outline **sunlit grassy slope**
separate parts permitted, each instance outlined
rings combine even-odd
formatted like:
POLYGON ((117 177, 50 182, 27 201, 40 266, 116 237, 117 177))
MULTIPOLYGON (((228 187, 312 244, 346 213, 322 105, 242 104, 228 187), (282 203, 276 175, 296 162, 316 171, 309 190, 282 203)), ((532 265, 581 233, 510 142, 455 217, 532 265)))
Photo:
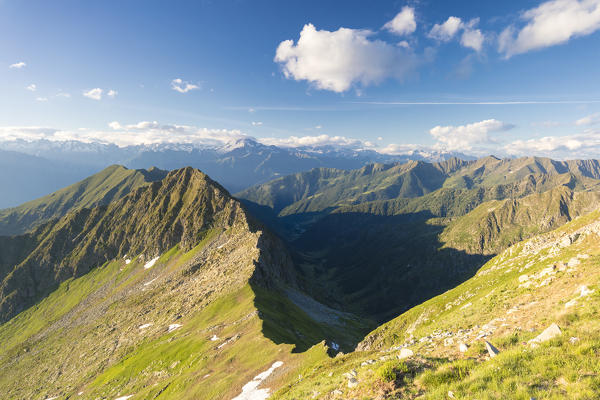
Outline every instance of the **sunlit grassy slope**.
POLYGON ((303 379, 280 390, 274 398, 295 399, 311 397, 325 399, 371 398, 492 399, 561 399, 565 398, 584 399, 598 398, 600 394, 600 270, 600 212, 592 212, 548 233, 514 245, 491 260, 472 278, 459 286, 414 308, 372 332, 359 346, 359 351, 308 367, 303 372, 303 379), (554 322, 563 330, 561 335, 535 346, 527 343, 554 322), (484 340, 488 340, 501 351, 497 356, 490 359, 484 345, 484 340), (397 357, 403 348, 411 349, 415 354, 400 361, 397 357), (356 387, 349 388, 347 372, 356 374, 356 387), (459 344, 467 344, 467 352, 459 351, 459 344))
POLYGON ((112 398, 133 395, 132 399, 162 398, 167 399, 229 399, 240 393, 243 385, 276 361, 285 363, 264 385, 276 388, 295 375, 303 365, 328 359, 327 348, 321 341, 334 338, 341 342, 354 339, 352 332, 318 323, 276 289, 250 283, 253 266, 246 254, 256 254, 248 235, 228 232, 215 232, 189 252, 182 252, 176 247, 161 256, 152 268, 145 269, 142 261, 134 256, 128 265, 124 259, 114 260, 79 278, 66 280, 49 296, 0 327, 0 386, 6 399, 43 399, 56 396, 60 399, 72 398, 81 393, 82 398, 112 398))

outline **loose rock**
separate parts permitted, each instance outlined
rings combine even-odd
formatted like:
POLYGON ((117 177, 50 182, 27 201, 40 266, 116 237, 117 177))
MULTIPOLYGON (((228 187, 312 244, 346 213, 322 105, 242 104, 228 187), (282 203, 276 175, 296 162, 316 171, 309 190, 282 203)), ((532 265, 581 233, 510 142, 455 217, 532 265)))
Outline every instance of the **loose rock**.
POLYGON ((485 341, 485 345, 490 357, 491 358, 495 357, 498 353, 499 355, 499 350, 489 342, 487 341, 485 341))

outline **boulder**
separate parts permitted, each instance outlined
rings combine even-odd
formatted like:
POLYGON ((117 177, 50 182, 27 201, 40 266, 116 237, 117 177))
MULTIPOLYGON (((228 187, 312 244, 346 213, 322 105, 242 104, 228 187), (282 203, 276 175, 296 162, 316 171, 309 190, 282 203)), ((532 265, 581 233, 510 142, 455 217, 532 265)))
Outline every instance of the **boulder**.
POLYGON ((464 343, 461 343, 459 346, 459 351, 463 353, 467 351, 468 349, 468 345, 464 343))
POLYGON ((485 345, 490 357, 491 358, 495 357, 498 353, 499 355, 499 350, 489 342, 487 341, 485 341, 485 345))
POLYGON ((358 382, 356 378, 350 378, 348 381, 347 386, 348 384, 348 388, 354 388, 358 386, 358 382))
POLYGON ((414 353, 411 349, 406 348, 402 348, 398 356, 399 359, 403 359, 411 357, 415 354, 414 353))
POLYGON ((529 344, 534 346, 540 343, 544 342, 561 335, 562 331, 556 323, 553 323, 547 328, 539 335, 535 338, 529 341, 529 344))

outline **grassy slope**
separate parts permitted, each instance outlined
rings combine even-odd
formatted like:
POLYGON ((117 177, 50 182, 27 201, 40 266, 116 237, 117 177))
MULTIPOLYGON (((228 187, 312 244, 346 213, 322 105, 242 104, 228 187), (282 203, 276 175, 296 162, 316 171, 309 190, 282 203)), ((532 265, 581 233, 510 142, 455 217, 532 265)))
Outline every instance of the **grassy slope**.
POLYGON ((90 208, 108 203, 121 198, 133 190, 150 182, 166 177, 166 172, 157 169, 145 170, 131 170, 121 166, 113 165, 81 181, 38 199, 30 201, 17 207, 0 210, 0 235, 12 235, 21 234, 53 218, 60 217, 71 211, 82 208, 90 208))
POLYGON ((277 360, 285 364, 265 383, 266 387, 277 388, 297 374, 302 366, 327 359, 327 349, 321 342, 325 338, 352 336, 351 332, 317 323, 278 291, 247 283, 251 269, 248 257, 255 252, 251 233, 215 231, 188 253, 176 247, 161 256, 154 267, 146 271, 140 258, 134 258, 129 265, 122 259, 114 260, 79 278, 66 280, 49 296, 0 327, 0 386, 6 399, 43 399, 54 396, 65 400, 83 391, 83 398, 113 398, 134 394, 133 399, 229 399, 240 393, 242 386, 277 360), (181 328, 169 333, 166 328, 173 323, 182 324, 181 328), (138 329, 145 323, 154 324, 146 329, 138 329), (215 334, 219 340, 209 340, 215 334), (308 349, 297 353, 298 348, 308 349))
POLYGON ((420 398, 446 399, 450 390, 456 398, 499 399, 507 398, 524 399, 597 398, 600 394, 600 362, 600 322, 597 317, 600 306, 600 211, 578 218, 556 230, 509 248, 482 267, 476 276, 457 287, 414 308, 379 328, 367 337, 358 348, 365 349, 307 369, 303 381, 292 387, 282 389, 274 398, 294 399, 318 392, 317 398, 370 398, 381 394, 389 398, 420 398), (526 343, 555 321, 564 334, 533 349, 526 343), (403 362, 396 360, 397 346, 409 346, 417 355, 403 362), (353 368, 357 370, 358 388, 348 389, 343 374, 353 368), (501 350, 500 354, 492 359, 488 358, 480 334, 501 350), (386 383, 382 369, 385 362, 378 357, 391 358, 386 367, 395 371, 395 379, 386 383), (581 298, 578 291, 582 284, 595 292, 581 298), (466 353, 460 353, 457 346, 462 342, 471 346, 466 353), (539 276, 542 271, 554 265, 559 267, 547 275, 539 276), (530 287, 522 286, 522 275, 529 275, 530 287), (365 360, 376 360, 372 365, 360 365, 365 360), (344 393, 339 396, 333 393, 334 388, 344 393), (578 339, 574 344, 569 341, 573 336, 578 339), (565 306, 574 299, 575 306, 565 306), (562 263, 572 265, 563 270, 562 263))

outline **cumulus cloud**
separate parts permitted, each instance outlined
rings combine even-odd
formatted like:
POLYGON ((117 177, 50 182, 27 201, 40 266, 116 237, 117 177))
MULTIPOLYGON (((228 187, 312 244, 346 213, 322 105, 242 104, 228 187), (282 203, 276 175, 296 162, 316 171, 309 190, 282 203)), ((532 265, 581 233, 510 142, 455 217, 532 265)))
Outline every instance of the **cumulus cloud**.
POLYGON ((526 24, 521 28, 511 25, 503 30, 498 39, 499 51, 508 58, 512 56, 534 50, 564 43, 575 37, 588 35, 600 29, 600 0, 552 0, 543 3, 537 7, 526 11, 522 13, 521 18, 526 24))
POLYGON ((480 149, 495 143, 495 141, 490 135, 490 133, 505 131, 513 128, 515 126, 495 119, 486 120, 465 125, 455 126, 436 126, 428 131, 437 141, 434 147, 450 151, 471 151, 480 149))
POLYGON ((466 29, 463 33, 461 37, 461 45, 465 47, 470 48, 476 51, 476 52, 480 52, 482 48, 484 40, 484 36, 479 29, 466 29))
POLYGON ((451 40, 461 31, 460 43, 463 47, 470 48, 479 53, 482 49, 485 37, 481 30, 475 28, 479 22, 479 18, 474 18, 466 23, 461 20, 461 18, 450 16, 443 24, 435 24, 428 34, 429 37, 443 42, 447 42, 451 40))
POLYGON ((178 78, 171 80, 171 88, 176 91, 180 93, 187 93, 193 90, 196 90, 200 88, 199 86, 183 80, 179 78, 178 78))
POLYGON ((393 19, 385 24, 383 28, 395 34, 400 35, 405 35, 413 33, 416 29, 416 24, 415 17, 414 8, 407 6, 405 6, 393 19))
POLYGON ((108 97, 113 98, 117 96, 118 92, 115 90, 112 89, 108 91, 107 94, 108 97))
POLYGON ((444 23, 440 24, 435 24, 430 31, 428 36, 434 39, 446 42, 451 40, 455 35, 463 26, 462 20, 458 17, 450 16, 444 23))
POLYGON ((83 96, 95 100, 100 100, 102 99, 103 89, 99 88, 94 88, 83 92, 83 96))
POLYGON ((44 102, 48 101, 48 98, 44 97, 38 97, 37 96, 36 101, 40 102, 44 102))
POLYGON ((254 126, 259 126, 263 125, 263 122, 259 121, 253 121, 250 123, 254 126))
POLYGON ((10 65, 9 66, 10 69, 19 69, 23 68, 27 65, 26 63, 21 61, 21 62, 14 63, 10 65))
POLYGON ((303 27, 296 45, 292 39, 281 42, 277 48, 274 60, 281 65, 286 79, 305 80, 313 84, 316 88, 340 93, 349 90, 353 85, 360 84, 364 86, 378 83, 388 78, 402 79, 416 66, 417 60, 413 53, 404 48, 390 44, 380 40, 371 39, 372 31, 341 28, 336 31, 317 30, 313 24, 308 24, 303 27))
POLYGON ((534 139, 513 141, 504 147, 505 151, 509 154, 514 156, 535 155, 550 157, 558 159, 570 159, 597 158, 600 153, 600 131, 589 130, 582 133, 560 136, 548 136, 534 139))
POLYGON ((577 120, 575 123, 578 126, 587 126, 596 124, 600 123, 600 112, 592 114, 577 120))
POLYGON ((28 89, 26 90, 32 91, 32 92, 37 90, 37 86, 35 84, 31 84, 25 88, 28 89))

